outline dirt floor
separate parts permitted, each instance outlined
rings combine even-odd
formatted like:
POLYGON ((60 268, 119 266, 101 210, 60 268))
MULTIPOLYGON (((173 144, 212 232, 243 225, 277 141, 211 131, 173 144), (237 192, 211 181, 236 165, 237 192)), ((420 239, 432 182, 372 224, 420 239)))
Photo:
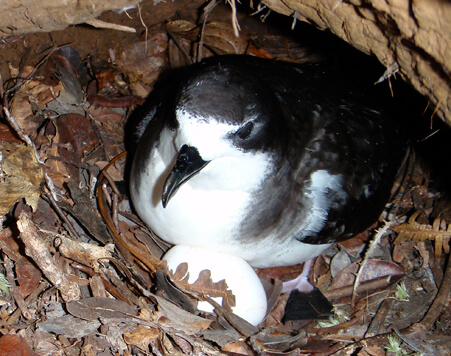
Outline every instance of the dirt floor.
MULTIPOLYGON (((240 38, 235 37, 229 7, 218 5, 208 17, 202 32, 202 0, 185 5, 182 0, 160 6, 157 14, 143 7, 140 17, 136 10, 130 11, 128 20, 123 20, 124 14, 106 13, 101 20, 114 23, 120 15, 122 24, 142 29, 135 34, 78 25, 59 32, 31 34, 5 38, 0 45, 2 112, 0 127, 0 214, 2 221, 0 232, 1 267, 0 273, 0 355, 294 355, 314 353, 321 355, 408 355, 451 355, 451 338, 449 241, 451 233, 451 212, 448 162, 450 130, 427 109, 427 101, 397 79, 379 84, 387 94, 393 93, 398 111, 410 118, 415 155, 385 218, 364 233, 332 248, 316 259, 310 277, 334 306, 334 315, 327 320, 281 321, 287 297, 280 294, 279 281, 298 274, 301 266, 257 271, 265 285, 271 309, 266 319, 256 328, 221 307, 214 314, 192 314, 194 302, 205 297, 202 292, 178 280, 169 280, 159 259, 168 248, 144 226, 130 208, 124 182, 126 156, 116 157, 124 151, 124 125, 128 116, 145 98, 161 73, 186 64, 201 56, 231 53, 244 53, 301 63, 327 61, 371 83, 375 83, 386 70, 372 58, 363 55, 329 34, 300 23, 291 31, 291 22, 278 14, 248 16, 250 11, 239 12, 240 38)), ((220 288, 210 281, 209 288, 220 288)))

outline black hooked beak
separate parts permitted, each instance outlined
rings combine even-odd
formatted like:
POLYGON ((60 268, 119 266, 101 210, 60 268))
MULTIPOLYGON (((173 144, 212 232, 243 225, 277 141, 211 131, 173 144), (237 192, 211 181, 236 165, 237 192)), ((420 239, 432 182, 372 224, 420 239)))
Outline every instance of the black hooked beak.
POLYGON ((182 147, 178 153, 177 159, 175 164, 168 177, 167 177, 163 187, 162 198, 162 206, 165 208, 171 198, 176 192, 180 186, 202 170, 209 162, 202 159, 198 151, 195 147, 191 147, 185 144, 182 147))

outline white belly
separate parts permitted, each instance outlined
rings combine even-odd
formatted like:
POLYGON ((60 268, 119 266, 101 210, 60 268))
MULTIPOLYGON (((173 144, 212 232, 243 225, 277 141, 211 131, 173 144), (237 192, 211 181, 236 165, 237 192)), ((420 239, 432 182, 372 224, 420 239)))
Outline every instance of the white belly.
MULTIPOLYGON (((136 210, 149 227, 163 239, 173 244, 181 244, 197 246, 201 246, 230 244, 230 237, 234 236, 239 220, 248 201, 249 194, 241 191, 227 191, 199 189, 199 181, 203 180, 198 176, 193 177, 187 182, 183 184, 172 198, 166 208, 162 207, 161 196, 165 177, 155 173, 155 171, 161 171, 156 163, 149 166, 143 178, 141 178, 142 186, 138 187, 132 184, 131 192, 136 210), (155 189, 148 189, 149 185, 155 189)), ((208 166, 203 169, 207 172, 208 166)))

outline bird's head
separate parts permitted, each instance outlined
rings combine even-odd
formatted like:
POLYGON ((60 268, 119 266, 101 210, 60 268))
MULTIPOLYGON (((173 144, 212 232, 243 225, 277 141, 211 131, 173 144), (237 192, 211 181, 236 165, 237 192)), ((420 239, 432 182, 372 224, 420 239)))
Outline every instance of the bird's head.
POLYGON ((175 109, 174 147, 177 152, 176 162, 167 178, 163 188, 162 203, 165 208, 171 198, 182 185, 207 167, 208 174, 202 173, 210 180, 224 188, 230 187, 246 190, 258 183, 266 172, 268 159, 264 155, 271 150, 271 138, 274 134, 274 120, 272 120, 271 101, 266 98, 263 90, 256 90, 253 84, 233 77, 233 73, 226 73, 211 75, 207 74, 188 83, 181 89, 175 109))

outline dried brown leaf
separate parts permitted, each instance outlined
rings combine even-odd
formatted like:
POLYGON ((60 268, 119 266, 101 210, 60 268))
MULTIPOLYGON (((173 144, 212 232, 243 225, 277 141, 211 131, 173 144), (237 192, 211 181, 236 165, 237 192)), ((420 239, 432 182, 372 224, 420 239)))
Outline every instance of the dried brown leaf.
POLYGON ((12 335, 8 334, 4 335, 0 338, 0 355, 17 356, 37 356, 37 354, 30 350, 27 344, 23 338, 17 335, 12 335))
POLYGON ((248 40, 246 36, 242 35, 239 37, 235 36, 233 28, 230 24, 218 22, 211 22, 205 26, 204 39, 204 44, 212 49, 219 54, 244 54, 246 50, 248 44, 248 40))
POLYGON ((181 290, 201 300, 205 300, 209 297, 218 297, 222 298, 222 306, 231 312, 231 307, 235 306, 235 297, 232 292, 228 287, 224 279, 214 283, 211 277, 211 272, 208 270, 203 270, 199 273, 199 277, 194 283, 190 284, 189 282, 188 263, 182 263, 177 268, 173 275, 170 271, 169 275, 172 282, 181 290))
POLYGON ((145 352, 147 351, 150 343, 154 341, 159 337, 161 332, 159 329, 146 327, 147 326, 137 325, 137 331, 133 332, 128 332, 124 334, 124 341, 129 345, 133 345, 145 352))
POLYGON ((191 41, 185 38, 178 38, 176 39, 170 39, 168 49, 169 61, 172 68, 177 68, 186 66, 190 64, 190 60, 189 56, 191 45, 191 41))
POLYGON ((0 141, 3 145, 4 143, 15 144, 21 144, 22 142, 17 136, 11 129, 9 126, 4 124, 0 123, 0 141))
POLYGON ((134 318, 137 314, 137 307, 112 298, 91 298, 87 298, 80 300, 75 300, 65 304, 69 313, 78 318, 85 320, 98 320, 99 318, 106 319, 117 319, 134 318))
POLYGON ((190 21, 184 20, 176 20, 172 21, 169 21, 166 25, 166 30, 170 33, 175 34, 179 34, 186 33, 190 31, 195 29, 197 26, 196 24, 190 21))
MULTIPOLYGON (((70 174, 67 169, 67 165, 62 160, 54 159, 47 159, 48 157, 59 157, 59 153, 60 147, 55 144, 49 144, 49 146, 44 148, 41 145, 40 154, 41 152, 41 157, 46 159, 45 164, 47 173, 51 178, 55 186, 62 190, 64 185, 71 180, 70 178, 70 174)), ((58 132, 53 139, 53 142, 59 142, 58 132)))
MULTIPOLYGON (((395 276, 404 274, 404 270, 396 264, 391 262, 376 259, 368 260, 361 274, 360 282, 362 283, 366 281, 375 280, 382 277, 389 276, 395 276)), ((362 260, 359 260, 349 265, 337 274, 334 278, 332 283, 330 287, 331 290, 344 287, 345 286, 353 285, 355 278, 355 276, 359 268, 359 264, 362 260)))
POLYGON ((158 77, 161 72, 167 66, 166 57, 166 52, 168 44, 168 38, 166 33, 157 33, 150 37, 147 41, 135 42, 120 50, 116 63, 122 69, 127 73, 132 84, 140 80, 147 84, 152 84, 158 77))
POLYGON ((230 353, 237 356, 241 355, 246 356, 252 356, 255 354, 254 353, 251 349, 246 343, 242 341, 241 341, 230 343, 224 347, 221 351, 225 353, 230 353))
POLYGON ((80 179, 79 174, 79 167, 85 155, 92 151, 98 144, 98 140, 93 130, 91 121, 87 118, 78 114, 65 114, 54 120, 58 133, 55 137, 55 144, 58 148, 58 156, 64 160, 65 165, 65 169, 63 173, 68 172, 69 174, 68 180, 74 180, 78 183, 80 179))
POLYGON ((24 197, 28 203, 35 211, 41 191, 41 184, 44 178, 43 168, 37 161, 33 149, 21 144, 14 144, 0 143, 0 152, 2 156, 2 163, 3 177, 4 181, 0 185, 0 217, 9 211, 13 204, 24 197))
POLYGON ((41 271, 27 258, 25 257, 16 262, 15 269, 19 286, 18 288, 21 295, 24 298, 37 288, 40 282, 42 275, 41 271))
POLYGON ((85 320, 75 317, 71 315, 62 315, 64 316, 48 319, 45 321, 38 323, 38 329, 48 332, 50 332, 68 337, 80 339, 94 332, 99 328, 101 324, 99 320, 85 320))
POLYGON ((184 310, 163 298, 155 295, 154 297, 157 301, 158 307, 158 312, 150 315, 142 310, 139 316, 144 319, 153 321, 158 316, 158 324, 162 326, 168 326, 177 330, 181 330, 189 335, 194 335, 209 328, 212 321, 195 315, 184 310))
POLYGON ((176 269, 172 276, 174 280, 179 281, 187 282, 189 278, 188 268, 188 264, 185 262, 180 264, 179 264, 176 269))
POLYGON ((88 110, 89 113, 93 118, 95 120, 102 123, 106 122, 121 123, 124 119, 124 115, 121 113, 119 113, 113 109, 104 107, 99 107, 92 105, 88 110))
MULTIPOLYGON (((52 87, 35 79, 36 80, 31 80, 25 81, 23 85, 15 92, 13 97, 10 102, 10 112, 21 128, 29 136, 34 137, 37 131, 37 127, 42 123, 43 119, 35 120, 31 119, 34 107, 44 108, 50 101, 54 100, 64 88, 60 82, 56 85, 52 87)), ((21 79, 25 78, 35 70, 35 68, 30 66, 25 66, 21 74, 19 70, 10 65, 11 78, 16 78, 20 75, 21 79)))
MULTIPOLYGON (((203 34, 203 44, 218 54, 244 54, 248 46, 248 39, 245 35, 241 34, 240 37, 236 37, 234 31, 233 26, 227 23, 219 22, 211 22, 207 24, 206 23, 203 34)), ((193 27, 191 22, 183 21, 173 21, 167 25, 168 32, 182 36, 194 41, 198 39, 201 27, 193 27)))

